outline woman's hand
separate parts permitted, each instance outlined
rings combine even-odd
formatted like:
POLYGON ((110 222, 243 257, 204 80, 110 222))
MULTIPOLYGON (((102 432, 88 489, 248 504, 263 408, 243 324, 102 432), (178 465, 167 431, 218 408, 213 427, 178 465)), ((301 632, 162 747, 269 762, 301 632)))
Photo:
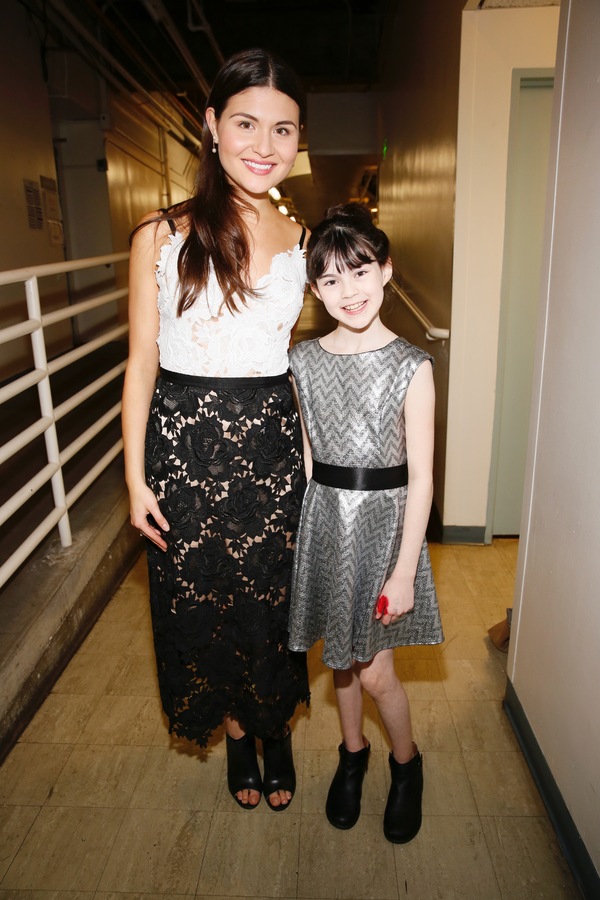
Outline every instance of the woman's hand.
POLYGON ((375 619, 380 620, 384 626, 395 623, 403 615, 411 611, 414 607, 414 579, 392 577, 384 583, 375 613, 375 619))
POLYGON ((162 535, 162 531, 169 532, 169 525, 160 508, 155 496, 149 487, 145 485, 138 490, 130 492, 130 516, 131 524, 139 530, 140 534, 150 540, 163 551, 167 550, 167 545, 162 535), (148 520, 149 515, 153 517, 160 528, 153 527, 148 520))

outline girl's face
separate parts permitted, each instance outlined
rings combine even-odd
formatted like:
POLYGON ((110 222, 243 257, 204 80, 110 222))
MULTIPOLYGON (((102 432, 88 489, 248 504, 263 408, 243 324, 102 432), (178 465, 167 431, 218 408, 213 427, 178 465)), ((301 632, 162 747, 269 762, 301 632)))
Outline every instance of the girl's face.
POLYGON ((239 192, 250 199, 264 194, 287 177, 297 156, 300 131, 298 104, 285 94, 268 87, 252 87, 231 97, 218 120, 212 107, 206 110, 206 120, 215 141, 221 164, 229 180, 238 188, 239 192))
POLYGON ((379 320, 379 312, 383 301, 385 284, 389 281, 392 275, 392 265, 390 259, 382 266, 376 261, 364 264, 354 269, 345 268, 341 273, 337 271, 335 264, 330 260, 324 272, 312 287, 317 296, 322 300, 329 314, 344 326, 356 331, 366 331, 370 325, 379 320))

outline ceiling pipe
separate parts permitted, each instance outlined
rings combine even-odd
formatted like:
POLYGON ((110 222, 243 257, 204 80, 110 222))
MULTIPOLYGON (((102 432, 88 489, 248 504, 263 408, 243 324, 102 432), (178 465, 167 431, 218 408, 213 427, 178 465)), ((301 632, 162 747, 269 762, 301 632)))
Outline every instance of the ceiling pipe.
POLYGON ((144 5, 154 21, 161 25, 170 37, 205 98, 210 94, 210 86, 204 75, 196 63, 189 48, 182 37, 173 20, 161 0, 143 0, 144 5))
POLYGON ((146 62, 136 49, 129 42, 122 33, 107 17, 102 10, 98 8, 95 0, 84 0, 85 4, 97 19, 102 27, 122 49, 128 57, 133 60, 138 68, 146 75, 150 82, 154 82, 156 89, 161 93, 170 93, 169 102, 181 115, 188 118, 193 122, 195 117, 184 105, 176 95, 177 86, 173 85, 166 87, 157 79, 155 72, 146 62))
POLYGON ((205 33, 217 60, 220 66, 224 63, 225 59, 221 50, 215 38, 211 27, 204 13, 202 0, 188 0, 187 5, 187 24, 188 30, 192 32, 201 31, 205 33), (200 21, 200 24, 196 24, 193 20, 192 9, 200 21))
MULTIPOLYGON (((182 134, 196 146, 200 143, 200 138, 203 126, 187 116, 198 129, 197 133, 190 131, 163 106, 159 103, 153 95, 140 85, 137 81, 89 32, 66 7, 63 0, 46 0, 56 12, 64 18, 77 34, 81 37, 103 57, 135 90, 139 94, 145 98, 151 106, 159 112, 160 116, 171 124, 179 134, 182 134)), ((113 74, 104 70, 102 74, 112 83, 123 88, 113 74)))
POLYGON ((99 75, 114 87, 117 92, 129 100, 131 107, 171 136, 175 140, 195 153, 200 145, 199 138, 177 122, 176 131, 173 125, 173 119, 167 119, 167 111, 159 104, 149 105, 143 102, 139 95, 128 90, 116 76, 98 60, 89 60, 85 52, 85 47, 79 43, 78 38, 71 36, 70 40, 83 59, 88 60, 89 64, 95 68, 99 75))
POLYGON ((345 79, 347 84, 349 80, 350 66, 353 32, 353 15, 349 0, 341 0, 342 3, 346 8, 348 20, 348 28, 347 41, 346 56, 345 79))

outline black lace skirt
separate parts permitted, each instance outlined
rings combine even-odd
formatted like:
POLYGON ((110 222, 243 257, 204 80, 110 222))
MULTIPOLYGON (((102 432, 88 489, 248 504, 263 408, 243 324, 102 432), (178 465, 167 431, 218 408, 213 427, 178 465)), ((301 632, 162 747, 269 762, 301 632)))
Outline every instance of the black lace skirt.
POLYGON ((288 651, 288 594, 296 530, 305 483, 301 455, 301 434, 288 375, 265 378, 195 378, 161 371, 151 406, 146 438, 146 477, 170 526, 165 553, 148 541, 151 610, 161 698, 172 732, 205 746, 212 731, 228 716, 237 719, 244 730, 263 738, 278 731, 293 713, 297 704, 309 698, 305 654, 288 651))

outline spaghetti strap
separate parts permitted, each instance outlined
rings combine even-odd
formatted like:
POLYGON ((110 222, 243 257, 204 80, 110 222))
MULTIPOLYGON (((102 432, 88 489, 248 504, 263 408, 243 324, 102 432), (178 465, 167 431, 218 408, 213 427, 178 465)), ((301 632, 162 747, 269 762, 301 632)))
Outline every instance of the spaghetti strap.
POLYGON ((300 238, 298 242, 299 249, 303 249, 304 242, 306 234, 306 229, 303 225, 300 238))
MULTIPOLYGON (((176 229, 175 224, 173 219, 169 218, 165 219, 168 223, 172 234, 176 234, 176 229)), ((164 216, 168 212, 166 208, 162 208, 159 210, 164 216)))

